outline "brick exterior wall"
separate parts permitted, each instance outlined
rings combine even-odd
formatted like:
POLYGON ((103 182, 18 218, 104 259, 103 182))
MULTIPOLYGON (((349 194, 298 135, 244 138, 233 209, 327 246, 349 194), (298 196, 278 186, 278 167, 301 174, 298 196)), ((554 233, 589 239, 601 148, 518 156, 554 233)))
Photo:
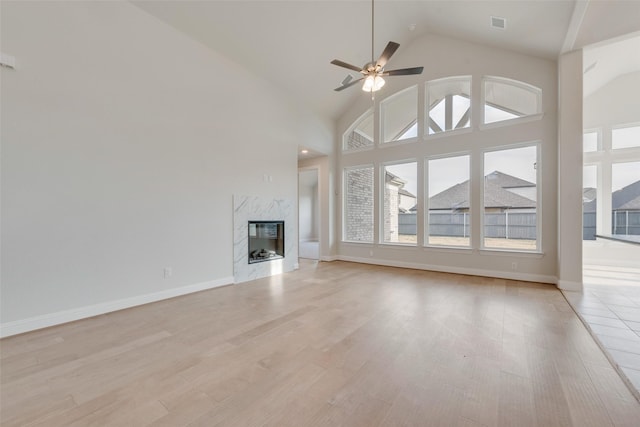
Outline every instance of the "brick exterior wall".
POLYGON ((399 187, 392 184, 385 184, 384 198, 383 219, 384 223, 383 234, 384 242, 398 242, 398 234, 399 192, 398 194, 399 187))
POLYGON ((366 167, 357 169, 349 169, 345 171, 345 211, 344 238, 348 241, 352 241, 373 242, 374 220, 374 207, 373 203, 374 197, 374 171, 373 167, 366 167))
POLYGON ((366 137, 358 132, 352 131, 346 139, 344 149, 349 150, 373 146, 373 140, 366 137))

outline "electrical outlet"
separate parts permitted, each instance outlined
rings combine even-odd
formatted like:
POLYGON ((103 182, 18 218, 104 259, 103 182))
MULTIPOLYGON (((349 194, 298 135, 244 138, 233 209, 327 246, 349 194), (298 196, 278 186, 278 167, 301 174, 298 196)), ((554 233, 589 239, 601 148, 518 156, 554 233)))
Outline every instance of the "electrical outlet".
POLYGON ((370 250, 369 252, 369 256, 373 256, 374 253, 373 250, 370 250))
POLYGON ((511 265, 511 269, 515 271, 516 269, 517 271, 518 267, 517 262, 512 262, 511 265))
POLYGON ((164 279, 167 279, 171 277, 172 275, 172 268, 170 267, 165 267, 163 271, 164 275, 164 279))

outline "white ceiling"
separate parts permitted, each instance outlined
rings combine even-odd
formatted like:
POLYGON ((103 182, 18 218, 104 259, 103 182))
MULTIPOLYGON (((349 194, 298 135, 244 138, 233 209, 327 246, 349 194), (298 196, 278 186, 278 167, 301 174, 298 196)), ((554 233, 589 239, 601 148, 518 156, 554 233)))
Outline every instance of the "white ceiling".
MULTIPOLYGON (((347 74, 347 70, 331 65, 331 59, 339 59, 360 66, 371 59, 371 4, 369 0, 283 0, 226 1, 212 0, 177 0, 157 1, 131 0, 135 5, 180 31, 265 78, 294 99, 329 119, 337 118, 355 98, 362 95, 357 86, 342 92, 333 92, 347 74)), ((375 0, 375 57, 379 55, 389 40, 399 42, 401 50, 418 37, 430 32, 553 59, 564 50, 568 50, 640 29, 640 1, 512 0, 489 1, 481 0, 431 0, 425 1, 375 0), (506 18, 506 30, 497 30, 490 27, 491 15, 506 18)), ((591 76, 598 77, 598 83, 611 78, 612 69, 608 69, 609 77, 599 76, 595 68, 591 76)), ((597 62, 595 51, 589 59, 597 62)), ((393 58, 387 68, 393 69, 393 58)), ((598 72, 605 72, 604 66, 598 72)))

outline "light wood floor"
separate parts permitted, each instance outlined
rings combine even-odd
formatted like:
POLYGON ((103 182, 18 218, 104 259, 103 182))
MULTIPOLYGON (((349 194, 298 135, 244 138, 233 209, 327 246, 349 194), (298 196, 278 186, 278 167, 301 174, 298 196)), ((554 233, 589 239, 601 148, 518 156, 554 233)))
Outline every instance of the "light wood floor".
POLYGON ((547 285, 336 262, 328 263, 303 263, 300 270, 285 275, 199 293, 1 340, 1 426, 11 426, 296 426, 620 426, 640 426, 640 404, 635 400, 558 290, 547 285))

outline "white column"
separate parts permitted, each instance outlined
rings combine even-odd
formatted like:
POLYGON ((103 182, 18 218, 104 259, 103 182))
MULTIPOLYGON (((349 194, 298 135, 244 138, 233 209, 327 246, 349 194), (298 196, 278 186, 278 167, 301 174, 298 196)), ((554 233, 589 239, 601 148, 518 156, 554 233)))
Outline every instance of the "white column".
POLYGON ((565 53, 559 58, 558 71, 558 87, 559 91, 558 108, 558 266, 558 287, 565 290, 582 291, 582 212, 583 128, 583 79, 582 50, 565 53))

